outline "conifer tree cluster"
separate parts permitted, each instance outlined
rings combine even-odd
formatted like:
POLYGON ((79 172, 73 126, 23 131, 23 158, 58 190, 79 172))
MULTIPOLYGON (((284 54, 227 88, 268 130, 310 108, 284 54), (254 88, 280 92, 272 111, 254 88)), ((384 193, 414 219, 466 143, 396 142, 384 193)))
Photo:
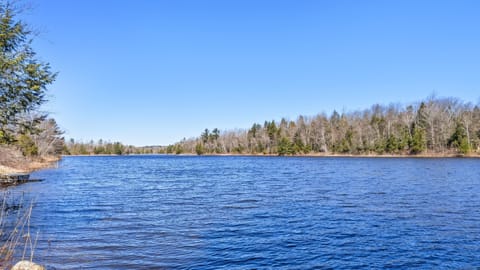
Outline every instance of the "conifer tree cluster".
POLYGON ((9 1, 0 1, 0 147, 18 147, 25 156, 58 155, 63 149, 63 142, 62 133, 54 119, 49 118, 47 114, 40 111, 40 106, 46 102, 47 87, 54 82, 57 74, 52 72, 48 63, 40 61, 31 46, 34 36, 28 25, 18 18, 17 8, 9 1))

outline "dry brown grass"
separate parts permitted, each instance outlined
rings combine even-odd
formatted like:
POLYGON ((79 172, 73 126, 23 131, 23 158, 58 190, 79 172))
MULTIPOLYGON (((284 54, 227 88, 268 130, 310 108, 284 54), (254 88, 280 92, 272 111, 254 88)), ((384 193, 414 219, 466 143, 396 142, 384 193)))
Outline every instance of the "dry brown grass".
MULTIPOLYGON (((10 269, 17 260, 27 260, 32 261, 36 244, 38 238, 38 234, 32 236, 30 230, 30 219, 34 202, 25 202, 23 196, 16 198, 6 189, 0 189, 0 270, 6 269, 10 269)), ((59 159, 55 157, 25 158, 19 150, 13 147, 5 146, 0 146, 0 174, 21 173, 27 173, 36 170, 52 166, 59 159)))
POLYGON ((21 151, 12 146, 8 146, 0 145, 0 174, 21 173, 25 173, 40 169, 45 168, 51 167, 60 158, 51 156, 41 157, 37 157, 27 158, 22 155, 21 151))
POLYGON ((33 202, 26 203, 22 195, 20 198, 15 198, 7 191, 3 191, 2 197, 3 197, 0 213, 0 269, 10 269, 16 260, 33 260, 34 250, 38 236, 32 237, 30 230, 30 219, 33 206, 33 202))
POLYGON ((1 145, 0 148, 0 172, 6 173, 15 172, 20 172, 24 170, 28 165, 28 161, 22 154, 19 150, 14 147, 1 145))

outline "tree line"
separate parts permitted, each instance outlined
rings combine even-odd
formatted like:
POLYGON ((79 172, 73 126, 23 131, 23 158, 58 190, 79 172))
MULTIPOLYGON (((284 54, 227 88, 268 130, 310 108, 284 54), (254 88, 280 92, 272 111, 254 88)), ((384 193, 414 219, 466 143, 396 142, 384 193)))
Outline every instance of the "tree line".
POLYGON ((130 145, 125 145, 120 142, 112 142, 101 139, 97 141, 90 140, 89 142, 75 141, 74 139, 70 139, 66 144, 64 149, 63 154, 68 155, 118 155, 141 154, 165 154, 167 147, 157 146, 148 146, 138 147, 130 145))
POLYGON ((328 154, 376 155, 381 154, 406 155, 426 154, 439 155, 480 154, 480 106, 464 102, 456 98, 439 98, 432 96, 425 100, 404 106, 399 104, 382 105, 376 104, 365 110, 341 113, 334 111, 329 115, 322 113, 315 116, 299 116, 294 122, 283 118, 279 121, 266 121, 262 124, 254 123, 249 129, 229 130, 221 132, 216 128, 212 130, 206 129, 201 133, 199 137, 181 141, 167 147, 168 153, 225 154, 253 154, 296 155, 321 153, 328 154))
POLYGON ((39 59, 31 46, 34 34, 28 25, 18 18, 18 8, 11 1, 0 1, 0 148, 8 150, 1 152, 20 151, 24 156, 33 157, 40 157, 60 154, 64 149, 63 133, 53 118, 49 117, 48 113, 42 112, 39 107, 46 102, 47 87, 55 81, 57 74, 52 72, 49 64, 39 59))

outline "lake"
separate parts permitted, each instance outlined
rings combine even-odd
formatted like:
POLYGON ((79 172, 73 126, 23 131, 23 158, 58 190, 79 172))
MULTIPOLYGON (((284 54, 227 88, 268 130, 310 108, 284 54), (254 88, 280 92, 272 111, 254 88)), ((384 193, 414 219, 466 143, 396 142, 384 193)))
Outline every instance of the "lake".
POLYGON ((388 268, 409 269, 443 269, 480 267, 480 159, 349 158, 262 157, 133 156, 109 156, 105 157, 64 157, 58 168, 35 172, 32 178, 44 178, 43 182, 31 183, 12 188, 13 192, 24 192, 35 201, 31 222, 31 231, 39 234, 34 260, 53 269, 322 269, 388 268))

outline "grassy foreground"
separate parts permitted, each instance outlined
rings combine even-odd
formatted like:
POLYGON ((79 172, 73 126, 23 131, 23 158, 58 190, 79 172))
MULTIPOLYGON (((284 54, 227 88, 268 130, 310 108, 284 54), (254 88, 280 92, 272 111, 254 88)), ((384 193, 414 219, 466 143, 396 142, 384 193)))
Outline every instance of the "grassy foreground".
MULTIPOLYGON (((33 258, 36 242, 38 235, 30 233, 30 218, 33 206, 33 202, 25 201, 23 195, 16 194, 7 188, 0 189, 0 269, 11 269, 14 264, 20 260, 25 260, 30 263, 33 258)), ((18 149, 8 146, 0 146, 0 174, 26 173, 43 168, 49 167, 59 158, 53 157, 44 157, 26 158, 18 149)))

